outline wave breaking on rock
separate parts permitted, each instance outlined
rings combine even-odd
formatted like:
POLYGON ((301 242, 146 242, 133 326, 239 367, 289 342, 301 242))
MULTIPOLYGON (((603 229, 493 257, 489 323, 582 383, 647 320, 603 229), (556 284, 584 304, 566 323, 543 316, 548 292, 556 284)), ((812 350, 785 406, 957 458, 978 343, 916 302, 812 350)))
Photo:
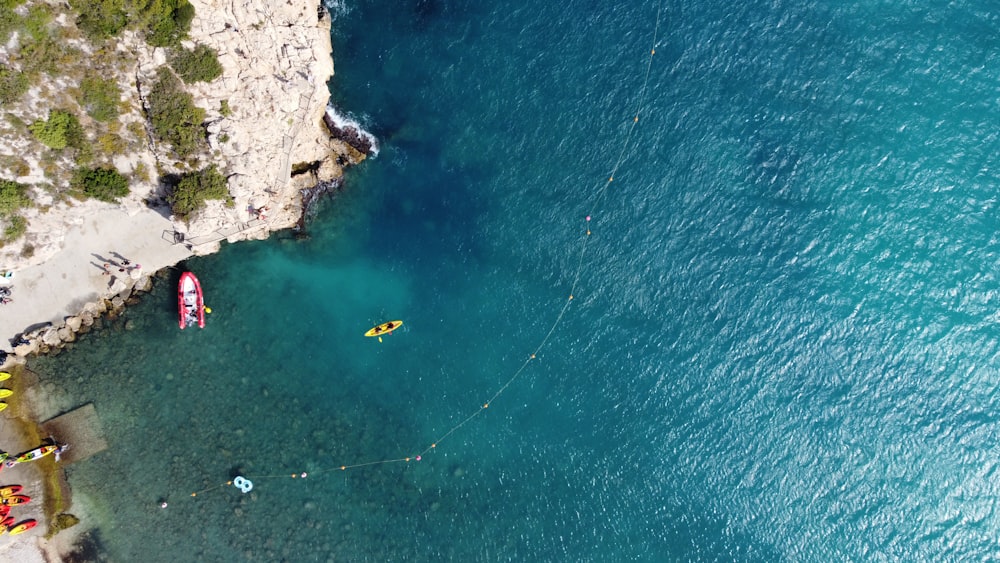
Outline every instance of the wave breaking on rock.
POLYGON ((377 138, 363 128, 359 122, 340 113, 332 104, 328 104, 324 116, 324 122, 334 138, 343 141, 363 154, 374 157, 378 155, 379 150, 377 138))

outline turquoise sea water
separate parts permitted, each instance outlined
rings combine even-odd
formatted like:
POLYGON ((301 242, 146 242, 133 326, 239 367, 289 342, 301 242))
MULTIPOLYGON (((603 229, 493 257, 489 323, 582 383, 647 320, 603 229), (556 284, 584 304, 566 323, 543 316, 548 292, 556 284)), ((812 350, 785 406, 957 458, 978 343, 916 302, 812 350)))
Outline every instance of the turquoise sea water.
POLYGON ((321 209, 303 242, 286 236, 234 245, 185 265, 199 275, 213 312, 204 331, 176 330, 173 271, 122 320, 82 339, 71 352, 30 365, 77 403, 95 402, 112 448, 68 470, 74 490, 98 506, 100 549, 114 561, 692 561, 987 560, 1000 558, 996 453, 998 449, 997 207, 1000 56, 995 48, 1000 11, 987 2, 878 2, 824 3, 679 1, 545 3, 363 0, 334 8, 335 102, 381 137, 381 154, 350 173, 345 191, 321 209), (537 359, 480 415, 461 427, 420 460, 337 471, 338 466, 414 455, 473 413, 511 378, 556 320, 575 278, 586 215, 613 168, 638 105, 658 9, 663 9, 642 117, 609 190, 597 204, 574 301, 537 359), (381 343, 360 336, 371 325, 399 317, 407 324, 381 343), (240 473, 255 480, 249 496, 227 487, 187 496, 240 473))

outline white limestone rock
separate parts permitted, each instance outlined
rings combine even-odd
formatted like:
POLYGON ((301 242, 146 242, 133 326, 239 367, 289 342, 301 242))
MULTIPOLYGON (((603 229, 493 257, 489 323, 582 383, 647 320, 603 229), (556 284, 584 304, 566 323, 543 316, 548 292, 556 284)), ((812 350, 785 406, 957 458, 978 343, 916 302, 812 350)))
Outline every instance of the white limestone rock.
MULTIPOLYGON (((224 74, 213 82, 187 85, 197 105, 206 109, 210 148, 200 157, 201 166, 213 162, 229 177, 229 191, 236 205, 213 204, 186 224, 174 219, 174 229, 199 245, 192 249, 197 255, 215 252, 221 239, 237 240, 266 237, 268 232, 293 226, 302 214, 298 184, 291 179, 292 166, 299 162, 328 162, 348 150, 331 139, 322 119, 330 96, 326 86, 333 73, 329 15, 318 10, 320 0, 190 0, 197 11, 185 46, 207 45, 217 50, 224 74), (255 210, 266 205, 270 210, 264 221, 257 221, 255 210), (222 101, 226 101, 233 112, 225 118, 220 112, 222 101)), ((132 193, 117 204, 54 198, 43 190, 35 190, 36 207, 26 213, 28 228, 25 237, 0 249, 0 264, 11 271, 44 262, 62 249, 68 232, 94 210, 116 207, 131 216, 147 206, 147 200, 158 199, 157 170, 178 173, 165 147, 145 139, 125 156, 115 158, 115 165, 124 173, 133 173, 141 162, 150 178, 133 178, 132 193)), ((147 123, 140 100, 146 96, 157 68, 167 63, 166 49, 149 47, 135 32, 124 32, 116 48, 133 63, 116 74, 131 110, 119 117, 124 131, 130 122, 147 123)), ((51 103, 40 101, 78 86, 57 80, 32 90, 10 111, 26 122, 41 118, 51 103)), ((0 137, 0 154, 24 154, 32 173, 17 180, 37 185, 68 180, 68 172, 60 179, 47 178, 36 155, 38 147, 19 139, 0 137)), ((74 167, 69 155, 56 164, 59 170, 68 171, 74 167)), ((326 167, 324 173, 340 173, 339 167, 326 167)), ((0 59, 4 56, 13 45, 0 47, 0 59)))

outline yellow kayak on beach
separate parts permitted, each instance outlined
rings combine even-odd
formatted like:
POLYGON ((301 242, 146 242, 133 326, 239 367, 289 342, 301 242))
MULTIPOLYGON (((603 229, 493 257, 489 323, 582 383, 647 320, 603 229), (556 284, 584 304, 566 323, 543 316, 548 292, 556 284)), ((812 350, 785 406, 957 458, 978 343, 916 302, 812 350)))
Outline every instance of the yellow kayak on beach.
POLYGON ((0 398, 4 398, 9 397, 14 394, 13 390, 4 388, 5 389, 0 389, 0 398))
POLYGON ((20 485, 11 485, 0 488, 0 498, 7 498, 16 495, 20 493, 23 487, 20 485))
POLYGON ((15 525, 10 526, 9 531, 9 535, 17 535, 33 528, 37 525, 37 521, 34 519, 29 519, 19 523, 15 525))
POLYGON ((23 463, 36 460, 46 456, 54 452, 59 448, 55 445, 47 445, 45 446, 41 446, 35 449, 21 455, 16 458, 16 463, 23 463))
POLYGON ((395 320, 381 324, 372 328, 365 333, 365 337, 375 337, 390 333, 403 325, 403 321, 399 320, 395 320))
POLYGON ((4 381, 10 378, 11 374, 7 372, 0 372, 0 381, 4 381))

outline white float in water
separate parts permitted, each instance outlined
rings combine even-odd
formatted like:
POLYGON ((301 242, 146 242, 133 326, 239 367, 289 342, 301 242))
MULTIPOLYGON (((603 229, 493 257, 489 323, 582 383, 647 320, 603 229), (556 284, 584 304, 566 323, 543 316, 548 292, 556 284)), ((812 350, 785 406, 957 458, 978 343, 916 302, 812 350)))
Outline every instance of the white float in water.
POLYGON ((237 476, 233 481, 232 484, 239 489, 245 494, 251 491, 253 487, 253 485, 251 481, 241 476, 237 476))

